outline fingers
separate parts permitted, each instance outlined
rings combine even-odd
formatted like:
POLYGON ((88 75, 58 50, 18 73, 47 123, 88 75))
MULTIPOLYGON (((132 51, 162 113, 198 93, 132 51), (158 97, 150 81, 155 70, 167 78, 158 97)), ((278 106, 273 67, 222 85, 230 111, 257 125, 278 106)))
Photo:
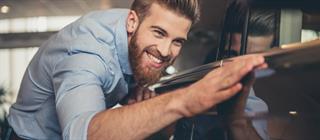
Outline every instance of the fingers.
POLYGON ((144 91, 143 94, 143 100, 145 100, 151 98, 151 93, 148 91, 144 91))
MULTIPOLYGON (((229 62, 233 63, 232 62, 238 63, 236 62, 241 62, 243 61, 253 65, 253 67, 258 67, 260 65, 264 64, 264 59, 263 55, 259 54, 252 54, 248 55, 245 55, 237 57, 231 58, 232 61, 229 62)), ((231 63, 229 63, 224 64, 227 65, 231 63)))
MULTIPOLYGON (((220 75, 216 75, 211 78, 217 91, 222 90, 234 85, 240 81, 242 77, 246 74, 251 70, 252 70, 252 66, 248 65, 247 66, 245 62, 241 62, 234 64, 224 67, 221 68, 219 74, 220 75)), ((213 72, 215 72, 214 70, 213 72)))
POLYGON ((130 102, 138 102, 152 98, 156 96, 156 93, 149 90, 150 89, 144 88, 137 88, 136 91, 133 96, 135 96, 135 98, 130 102))
POLYGON ((137 89, 136 94, 135 92, 136 96, 136 102, 142 101, 144 96, 143 91, 143 89, 139 89, 141 88, 137 89))
POLYGON ((239 92, 242 88, 242 84, 238 83, 233 86, 231 86, 231 87, 216 93, 217 94, 213 94, 215 97, 215 101, 217 102, 216 104, 220 103, 230 98, 239 92))
POLYGON ((135 87, 131 89, 129 94, 130 94, 127 98, 125 102, 127 102, 124 104, 132 104, 143 101, 144 100, 146 100, 154 97, 158 95, 154 92, 145 87, 137 87, 139 86, 135 87))
POLYGON ((230 60, 235 61, 239 60, 250 59, 254 58, 255 59, 260 57, 264 57, 263 56, 262 54, 250 54, 246 55, 242 55, 237 57, 230 58, 230 60))
MULTIPOLYGON (((215 72, 221 74, 219 75, 215 75, 215 76, 212 80, 216 79, 217 80, 214 86, 215 86, 218 93, 216 95, 218 96, 218 100, 223 101, 231 97, 241 90, 242 87, 243 89, 243 85, 239 83, 241 79, 251 71, 256 68, 265 68, 268 66, 267 65, 264 61, 264 57, 260 55, 249 55, 236 58, 234 58, 232 62, 228 63, 227 65, 220 68, 219 72, 215 72)), ((250 86, 252 85, 254 80, 250 80, 247 84, 250 86)), ((212 71, 213 73, 216 71, 212 71)))
POLYGON ((266 68, 267 66, 268 65, 264 63, 264 58, 260 55, 247 55, 249 56, 237 57, 239 58, 234 58, 232 62, 230 62, 227 64, 216 70, 213 70, 209 76, 212 81, 217 89, 218 90, 222 90, 231 86, 232 86, 241 80, 243 76, 244 76, 255 68, 266 68))
POLYGON ((156 93, 146 88, 145 88, 143 92, 143 100, 146 100, 152 98, 156 96, 156 93))
POLYGON ((151 95, 150 99, 151 98, 152 98, 158 95, 154 92, 151 92, 150 96, 151 95))
MULTIPOLYGON (((244 76, 256 68, 263 68, 268 66, 264 62, 264 57, 261 55, 254 54, 256 55, 251 55, 234 58, 225 65, 208 73, 205 77, 194 84, 188 87, 188 92, 190 96, 184 96, 191 100, 190 102, 186 103, 186 110, 192 110, 188 112, 192 112, 195 114, 205 110, 209 108, 230 98, 236 94, 239 93, 242 88, 244 88, 242 83, 239 82, 244 76)), ((243 83, 246 84, 251 85, 251 80, 243 83)), ((251 89, 248 87, 246 87, 245 91, 249 91, 251 89)))
POLYGON ((268 65, 269 64, 265 63, 257 67, 255 68, 257 69, 264 69, 268 68, 268 65))

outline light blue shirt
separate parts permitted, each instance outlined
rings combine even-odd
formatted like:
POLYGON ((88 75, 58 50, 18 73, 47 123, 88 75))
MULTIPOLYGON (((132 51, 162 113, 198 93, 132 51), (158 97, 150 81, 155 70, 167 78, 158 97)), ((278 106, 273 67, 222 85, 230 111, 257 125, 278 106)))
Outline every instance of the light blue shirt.
POLYGON ((76 140, 86 139, 87 135, 88 124, 94 115, 113 106, 128 93, 128 81, 132 74, 128 58, 128 42, 126 28, 126 19, 129 11, 125 9, 115 9, 104 11, 98 11, 90 13, 69 25, 53 36, 41 46, 29 65, 24 75, 16 103, 10 109, 8 120, 10 124, 19 137, 27 139, 78 139, 76 140))

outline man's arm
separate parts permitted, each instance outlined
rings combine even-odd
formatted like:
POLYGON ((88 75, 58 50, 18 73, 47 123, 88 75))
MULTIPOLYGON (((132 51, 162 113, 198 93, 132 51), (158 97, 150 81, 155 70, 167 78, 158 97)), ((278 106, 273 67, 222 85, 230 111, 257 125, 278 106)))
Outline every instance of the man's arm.
POLYGON ((143 139, 149 136, 155 132, 177 120, 183 117, 193 116, 202 112, 231 97, 241 90, 242 86, 239 82, 245 75, 256 67, 260 67, 264 65, 264 60, 262 56, 258 55, 252 55, 248 56, 243 56, 238 58, 224 66, 209 73, 202 79, 188 87, 180 89, 138 103, 110 110, 106 110, 95 115, 90 122, 88 130, 88 139, 106 139, 104 138, 113 139, 143 139))

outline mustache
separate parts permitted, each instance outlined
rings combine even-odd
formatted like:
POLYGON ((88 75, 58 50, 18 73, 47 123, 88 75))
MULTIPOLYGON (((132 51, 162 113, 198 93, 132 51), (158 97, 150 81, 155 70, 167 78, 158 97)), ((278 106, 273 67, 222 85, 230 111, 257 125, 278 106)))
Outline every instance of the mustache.
POLYGON ((150 54, 151 54, 157 58, 163 61, 164 62, 168 63, 171 62, 172 58, 172 54, 166 55, 168 56, 163 56, 158 49, 152 46, 150 46, 145 48, 142 50, 150 54))

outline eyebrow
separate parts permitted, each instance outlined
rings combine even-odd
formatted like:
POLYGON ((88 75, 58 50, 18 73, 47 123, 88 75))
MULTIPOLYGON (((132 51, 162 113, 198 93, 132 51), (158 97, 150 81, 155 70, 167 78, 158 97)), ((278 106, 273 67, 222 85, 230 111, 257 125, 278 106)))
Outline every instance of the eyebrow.
MULTIPOLYGON (((153 28, 154 28, 159 30, 167 36, 168 34, 168 32, 159 26, 154 25, 150 27, 153 28)), ((185 41, 188 40, 184 37, 179 37, 174 40, 177 40, 185 41)))

